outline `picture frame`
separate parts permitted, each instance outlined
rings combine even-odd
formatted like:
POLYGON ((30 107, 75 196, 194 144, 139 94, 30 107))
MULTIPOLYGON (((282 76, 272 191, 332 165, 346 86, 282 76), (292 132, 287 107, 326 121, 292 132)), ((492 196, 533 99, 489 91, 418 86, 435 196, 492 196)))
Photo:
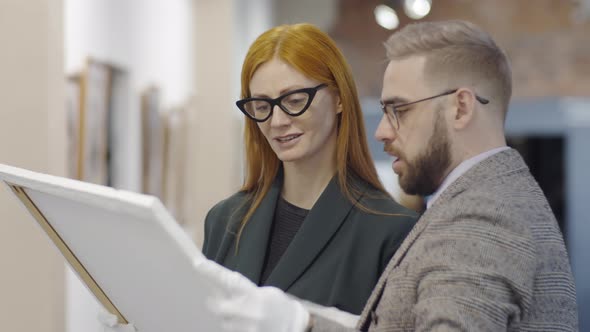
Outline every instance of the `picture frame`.
POLYGON ((160 90, 154 86, 149 86, 141 95, 141 108, 142 136, 142 192, 148 194, 153 195, 161 199, 163 198, 164 166, 165 159, 164 152, 164 129, 164 123, 160 106, 160 90))
POLYGON ((82 101, 81 96, 81 75, 78 73, 66 76, 66 100, 65 104, 66 120, 66 143, 67 169, 66 173, 67 177, 74 179, 81 179, 81 169, 82 165, 81 150, 81 133, 82 129, 81 122, 81 105, 82 101))
POLYGON ((80 120, 81 124, 80 137, 80 154, 81 162, 79 174, 79 179, 91 183, 105 185, 109 185, 109 131, 110 115, 109 115, 111 91, 111 71, 108 65, 89 58, 86 63, 86 67, 81 77, 81 97, 80 120))
POLYGON ((187 195, 185 183, 186 179, 188 135, 188 107, 179 106, 171 109, 165 113, 165 128, 164 133, 165 137, 164 154, 165 158, 164 169, 163 201, 166 207, 180 224, 185 224, 186 220, 185 207, 185 202, 187 195))

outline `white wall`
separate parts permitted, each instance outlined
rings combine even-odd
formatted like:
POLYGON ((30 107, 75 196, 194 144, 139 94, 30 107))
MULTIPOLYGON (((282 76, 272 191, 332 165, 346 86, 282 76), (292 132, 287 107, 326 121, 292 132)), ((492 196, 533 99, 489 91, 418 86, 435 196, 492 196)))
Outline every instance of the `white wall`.
MULTIPOLYGON (((151 84, 160 88, 163 108, 184 104, 193 93, 194 86, 193 79, 194 50, 193 43, 193 0, 64 0, 64 38, 65 74, 71 74, 83 69, 88 56, 100 61, 105 61, 125 69, 129 75, 130 88, 128 122, 126 136, 122 143, 128 159, 126 165, 124 181, 117 187, 137 191, 140 187, 140 163, 141 159, 139 106, 141 92, 151 84)), ((102 331, 96 320, 99 305, 72 272, 68 271, 66 278, 66 330, 72 332, 97 332, 102 331)))
POLYGON ((140 95, 150 84, 161 88, 162 104, 164 108, 184 104, 193 93, 193 79, 192 70, 194 59, 193 49, 192 8, 192 0, 174 0, 170 1, 152 0, 64 0, 64 14, 65 70, 67 75, 83 69, 88 56, 124 68, 129 74, 131 94, 129 104, 128 120, 131 125, 123 144, 129 158, 126 171, 128 175, 119 187, 137 191, 140 187, 140 152, 139 101, 140 95))
POLYGON ((193 48, 193 25, 192 12, 193 4, 191 0, 65 0, 65 72, 77 71, 83 67, 86 56, 90 55, 100 60, 107 60, 124 67, 130 71, 134 87, 138 93, 148 84, 153 83, 164 89, 162 94, 164 106, 172 106, 185 102, 187 97, 193 93, 193 78, 192 71, 194 59, 193 48))
MULTIPOLYGON (((0 163, 31 169, 56 175, 65 175, 65 127, 62 35, 62 0, 1 0, 0 8, 0 163)), ((15 197, 1 184, 0 192, 0 330, 23 332, 62 332, 64 328, 64 277, 63 260, 56 249, 15 197)))

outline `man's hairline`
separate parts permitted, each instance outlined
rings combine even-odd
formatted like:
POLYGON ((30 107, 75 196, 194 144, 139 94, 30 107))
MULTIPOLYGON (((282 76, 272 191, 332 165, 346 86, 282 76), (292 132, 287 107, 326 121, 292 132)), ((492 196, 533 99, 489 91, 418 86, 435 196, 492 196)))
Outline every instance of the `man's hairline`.
MULTIPOLYGON (((407 60, 413 58, 418 58, 423 60, 422 64, 422 79, 425 83, 424 85, 429 87, 432 90, 431 93, 439 93, 443 91, 437 91, 437 89, 441 89, 460 88, 458 87, 444 87, 432 83, 440 81, 440 77, 438 80, 428 78, 432 78, 432 73, 427 72, 428 63, 429 59, 429 52, 423 51, 425 52, 414 52, 409 54, 398 56, 392 56, 389 54, 387 54, 387 67, 394 61, 402 61, 407 60)), ((380 99, 383 100, 383 98, 380 99)))

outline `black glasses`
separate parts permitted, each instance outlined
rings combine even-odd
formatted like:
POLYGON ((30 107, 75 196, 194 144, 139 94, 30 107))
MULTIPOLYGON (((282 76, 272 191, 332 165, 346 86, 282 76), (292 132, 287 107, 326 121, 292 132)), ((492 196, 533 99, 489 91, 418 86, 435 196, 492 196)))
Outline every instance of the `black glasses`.
POLYGON ((321 84, 315 87, 299 89, 297 90, 291 91, 274 99, 262 98, 248 98, 240 100, 236 102, 237 107, 249 118, 258 122, 264 122, 272 116, 274 106, 279 106, 281 110, 291 116, 299 116, 307 110, 311 104, 318 90, 319 90, 327 86, 327 84, 321 84))
MULTIPOLYGON (((398 104, 394 104, 394 102, 381 102, 381 108, 383 112, 387 115, 395 129, 398 130, 400 125, 399 124, 399 112, 405 112, 398 109, 404 107, 411 105, 443 96, 449 95, 453 94, 460 89, 452 89, 454 90, 449 90, 437 95, 425 98, 415 101, 406 103, 398 104)), ((488 99, 475 95, 476 99, 483 105, 490 103, 488 99)))

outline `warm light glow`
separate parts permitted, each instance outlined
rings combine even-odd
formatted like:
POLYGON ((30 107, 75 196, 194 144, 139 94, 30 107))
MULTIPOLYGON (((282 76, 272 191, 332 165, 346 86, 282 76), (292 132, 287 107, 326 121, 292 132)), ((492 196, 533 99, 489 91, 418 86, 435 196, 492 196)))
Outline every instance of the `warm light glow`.
POLYGON ((431 8, 431 0, 404 0, 404 10, 407 16, 413 19, 420 19, 426 16, 430 12, 431 8))
POLYGON ((378 5, 374 11, 375 18, 378 24, 382 27, 391 30, 397 28, 399 24, 399 20, 395 10, 390 7, 386 5, 378 5))

